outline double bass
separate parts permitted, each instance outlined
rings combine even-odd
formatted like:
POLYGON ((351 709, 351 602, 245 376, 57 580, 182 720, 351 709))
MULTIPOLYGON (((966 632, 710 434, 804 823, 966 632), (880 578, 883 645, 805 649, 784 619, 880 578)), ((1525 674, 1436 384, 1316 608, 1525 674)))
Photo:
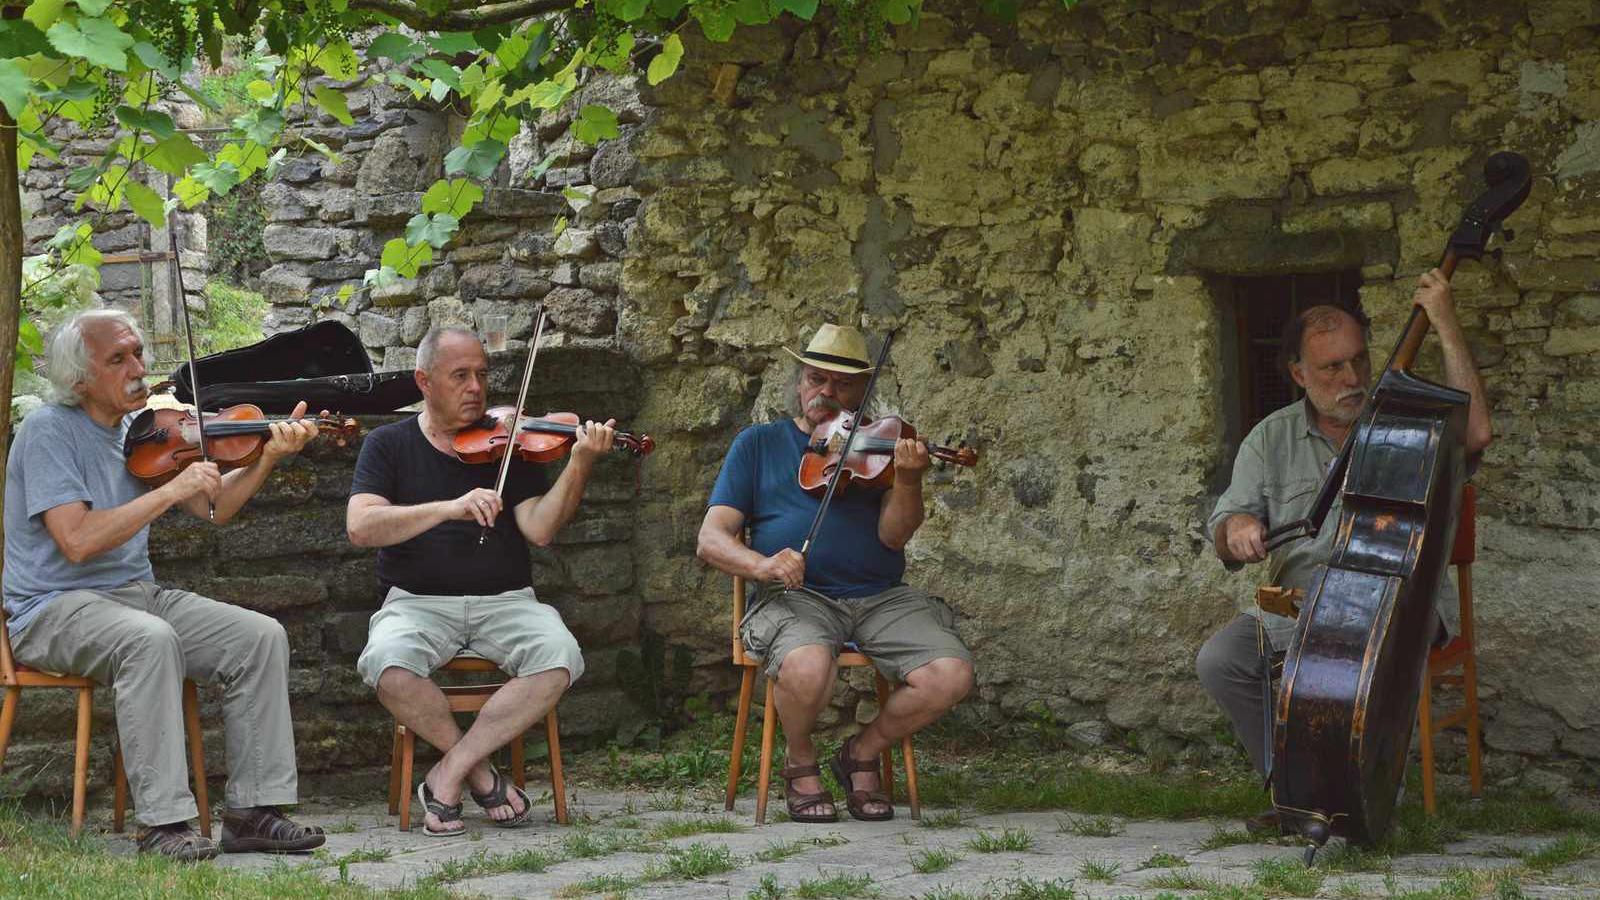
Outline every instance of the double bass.
MULTIPOLYGON (((1327 476, 1308 517, 1268 531, 1267 549, 1318 533, 1336 498, 1342 502, 1329 559, 1312 577, 1284 663, 1281 687, 1272 711, 1271 798, 1285 831, 1298 832, 1308 840, 1307 862, 1324 842, 1337 834, 1358 845, 1375 844, 1389 829, 1410 746, 1429 649, 1437 633, 1433 602, 1448 562, 1466 470, 1463 442, 1469 394, 1423 379, 1410 371, 1429 324, 1425 311, 1414 306, 1406 329, 1327 476)), ((1490 188, 1469 205, 1449 239, 1439 268, 1448 280, 1460 260, 1481 258, 1492 235, 1527 196, 1531 185, 1528 161, 1518 153, 1498 152, 1488 158, 1483 172, 1490 188)))

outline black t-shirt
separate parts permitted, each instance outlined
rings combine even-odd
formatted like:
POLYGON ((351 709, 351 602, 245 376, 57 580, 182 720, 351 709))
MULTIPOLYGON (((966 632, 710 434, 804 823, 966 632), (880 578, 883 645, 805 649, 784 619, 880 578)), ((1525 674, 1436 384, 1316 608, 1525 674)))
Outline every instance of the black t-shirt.
MULTIPOLYGON (((515 458, 508 473, 502 511, 483 546, 478 543, 482 527, 474 520, 450 520, 403 542, 378 549, 377 571, 383 593, 395 585, 410 593, 434 595, 489 595, 531 586, 531 565, 527 543, 514 522, 514 509, 519 502, 548 492, 549 481, 541 467, 515 458)), ((436 449, 423 434, 415 417, 373 429, 363 440, 350 493, 379 495, 398 507, 455 499, 475 488, 494 488, 500 464, 467 464, 436 449)))

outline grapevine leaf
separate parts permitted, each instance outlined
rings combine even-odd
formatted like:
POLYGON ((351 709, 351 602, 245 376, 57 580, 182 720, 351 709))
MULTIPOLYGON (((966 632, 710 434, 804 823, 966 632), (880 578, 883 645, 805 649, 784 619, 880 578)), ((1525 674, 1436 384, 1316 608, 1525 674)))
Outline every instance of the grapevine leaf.
POLYGON ((47 36, 51 44, 63 54, 84 59, 93 64, 121 72, 127 70, 127 52, 135 41, 110 21, 102 18, 81 19, 78 23, 58 22, 49 28, 47 36))
POLYGON ((480 49, 479 44, 471 33, 442 33, 425 38, 426 42, 437 51, 446 55, 451 55, 480 49))
POLYGON ((193 178, 208 189, 220 196, 225 195, 240 182, 240 173, 238 167, 229 162, 219 162, 214 165, 207 163, 199 163, 193 167, 193 178))
POLYGON ((592 104, 583 106, 573 124, 573 133, 578 140, 588 144, 597 144, 600 140, 616 138, 620 133, 616 114, 606 107, 592 104))
POLYGON ((354 119, 349 110, 347 100, 342 93, 330 87, 324 86, 317 86, 313 92, 317 105, 324 111, 345 125, 354 125, 354 119))
POLYGON ((13 59, 0 59, 0 101, 13 119, 19 118, 27 105, 31 88, 31 80, 23 73, 13 59))
POLYGON ((157 143, 154 149, 143 160, 160 171, 175 176, 182 176, 189 167, 208 160, 208 155, 184 134, 176 134, 157 143))
POLYGON ((456 179, 448 180, 440 179, 431 186, 422 198, 421 208, 424 213, 447 213, 458 220, 465 217, 468 212, 484 198, 484 190, 469 179, 456 179))
POLYGON ((130 129, 148 132, 161 139, 173 137, 176 133, 176 125, 168 114, 155 110, 142 110, 123 105, 116 108, 115 112, 116 118, 130 129))
POLYGON ((406 225, 405 238, 409 246, 425 242, 438 249, 445 246, 459 227, 458 219, 447 213, 438 213, 433 215, 421 214, 412 217, 406 225))
POLYGON ((730 40, 736 25, 735 18, 729 10, 723 7, 695 6, 694 15, 699 21, 706 38, 716 43, 724 43, 730 40))
POLYGON ((682 11, 688 0, 652 0, 651 8, 655 15, 665 20, 672 20, 682 11))
POLYGON ((425 53, 427 48, 396 32, 388 32, 374 39, 367 49, 368 58, 386 58, 402 63, 425 53))
POLYGON ((409 278, 415 277, 421 267, 432 261, 432 247, 425 242, 413 247, 407 244, 406 239, 397 237, 385 243, 380 260, 381 266, 394 269, 399 275, 409 278))
POLYGON ((507 149, 506 144, 495 140, 485 139, 468 146, 457 147, 445 157, 445 170, 447 174, 461 173, 481 179, 488 179, 493 175, 507 149))
POLYGON ((316 64, 324 73, 338 80, 347 81, 355 78, 359 68, 359 59, 348 41, 343 39, 337 39, 324 44, 316 56, 316 64))
POLYGON ((26 20, 0 20, 0 58, 19 58, 37 53, 48 54, 52 53, 52 47, 42 31, 26 20))
POLYGON ((182 204, 185 209, 192 209, 209 198, 210 191, 200 182, 191 176, 182 179, 174 184, 173 193, 182 204))
POLYGON ((166 221, 165 207, 162 198, 153 190, 144 184, 135 180, 129 180, 125 187, 128 203, 134 212, 154 226, 159 228, 164 226, 166 221))
POLYGON ((657 85, 669 78, 676 72, 684 54, 684 48, 680 37, 675 33, 668 36, 664 42, 662 50, 650 62, 647 71, 647 80, 650 85, 657 85))
POLYGON ((787 12, 803 20, 810 21, 815 15, 819 5, 818 0, 772 0, 775 12, 787 12))

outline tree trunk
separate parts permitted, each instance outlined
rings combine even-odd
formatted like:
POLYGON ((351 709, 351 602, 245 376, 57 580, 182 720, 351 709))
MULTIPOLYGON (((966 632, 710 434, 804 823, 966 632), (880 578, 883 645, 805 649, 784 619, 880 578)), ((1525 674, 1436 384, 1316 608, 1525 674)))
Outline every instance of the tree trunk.
MULTIPOLYGON (((10 115, 0 105, 0 454, 8 454, 11 434, 11 409, 15 356, 21 312, 21 273, 23 238, 17 154, 17 127, 10 115)), ((0 465, 0 515, 4 508, 5 469, 0 465)), ((3 519, 0 519, 0 541, 3 541, 3 519)))

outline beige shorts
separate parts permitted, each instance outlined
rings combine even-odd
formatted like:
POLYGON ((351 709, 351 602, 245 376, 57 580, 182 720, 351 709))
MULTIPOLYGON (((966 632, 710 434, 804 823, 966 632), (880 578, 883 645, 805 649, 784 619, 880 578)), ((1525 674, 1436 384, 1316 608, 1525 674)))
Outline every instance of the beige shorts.
POLYGON ((835 656, 849 644, 870 658, 886 679, 903 682, 908 673, 938 658, 958 658, 972 663, 972 654, 956 632, 954 612, 944 600, 904 584, 875 595, 841 602, 808 590, 762 590, 753 601, 739 628, 747 652, 765 661, 768 677, 776 677, 785 654, 797 647, 814 644, 827 646, 835 656))
POLYGON ((524 677, 559 668, 566 669, 573 684, 585 670, 579 645, 554 608, 537 600, 531 587, 493 595, 440 596, 416 595, 391 587, 383 606, 370 619, 368 642, 356 664, 363 681, 374 687, 385 668, 397 667, 427 678, 441 665, 463 652, 488 659, 512 677, 524 677))

